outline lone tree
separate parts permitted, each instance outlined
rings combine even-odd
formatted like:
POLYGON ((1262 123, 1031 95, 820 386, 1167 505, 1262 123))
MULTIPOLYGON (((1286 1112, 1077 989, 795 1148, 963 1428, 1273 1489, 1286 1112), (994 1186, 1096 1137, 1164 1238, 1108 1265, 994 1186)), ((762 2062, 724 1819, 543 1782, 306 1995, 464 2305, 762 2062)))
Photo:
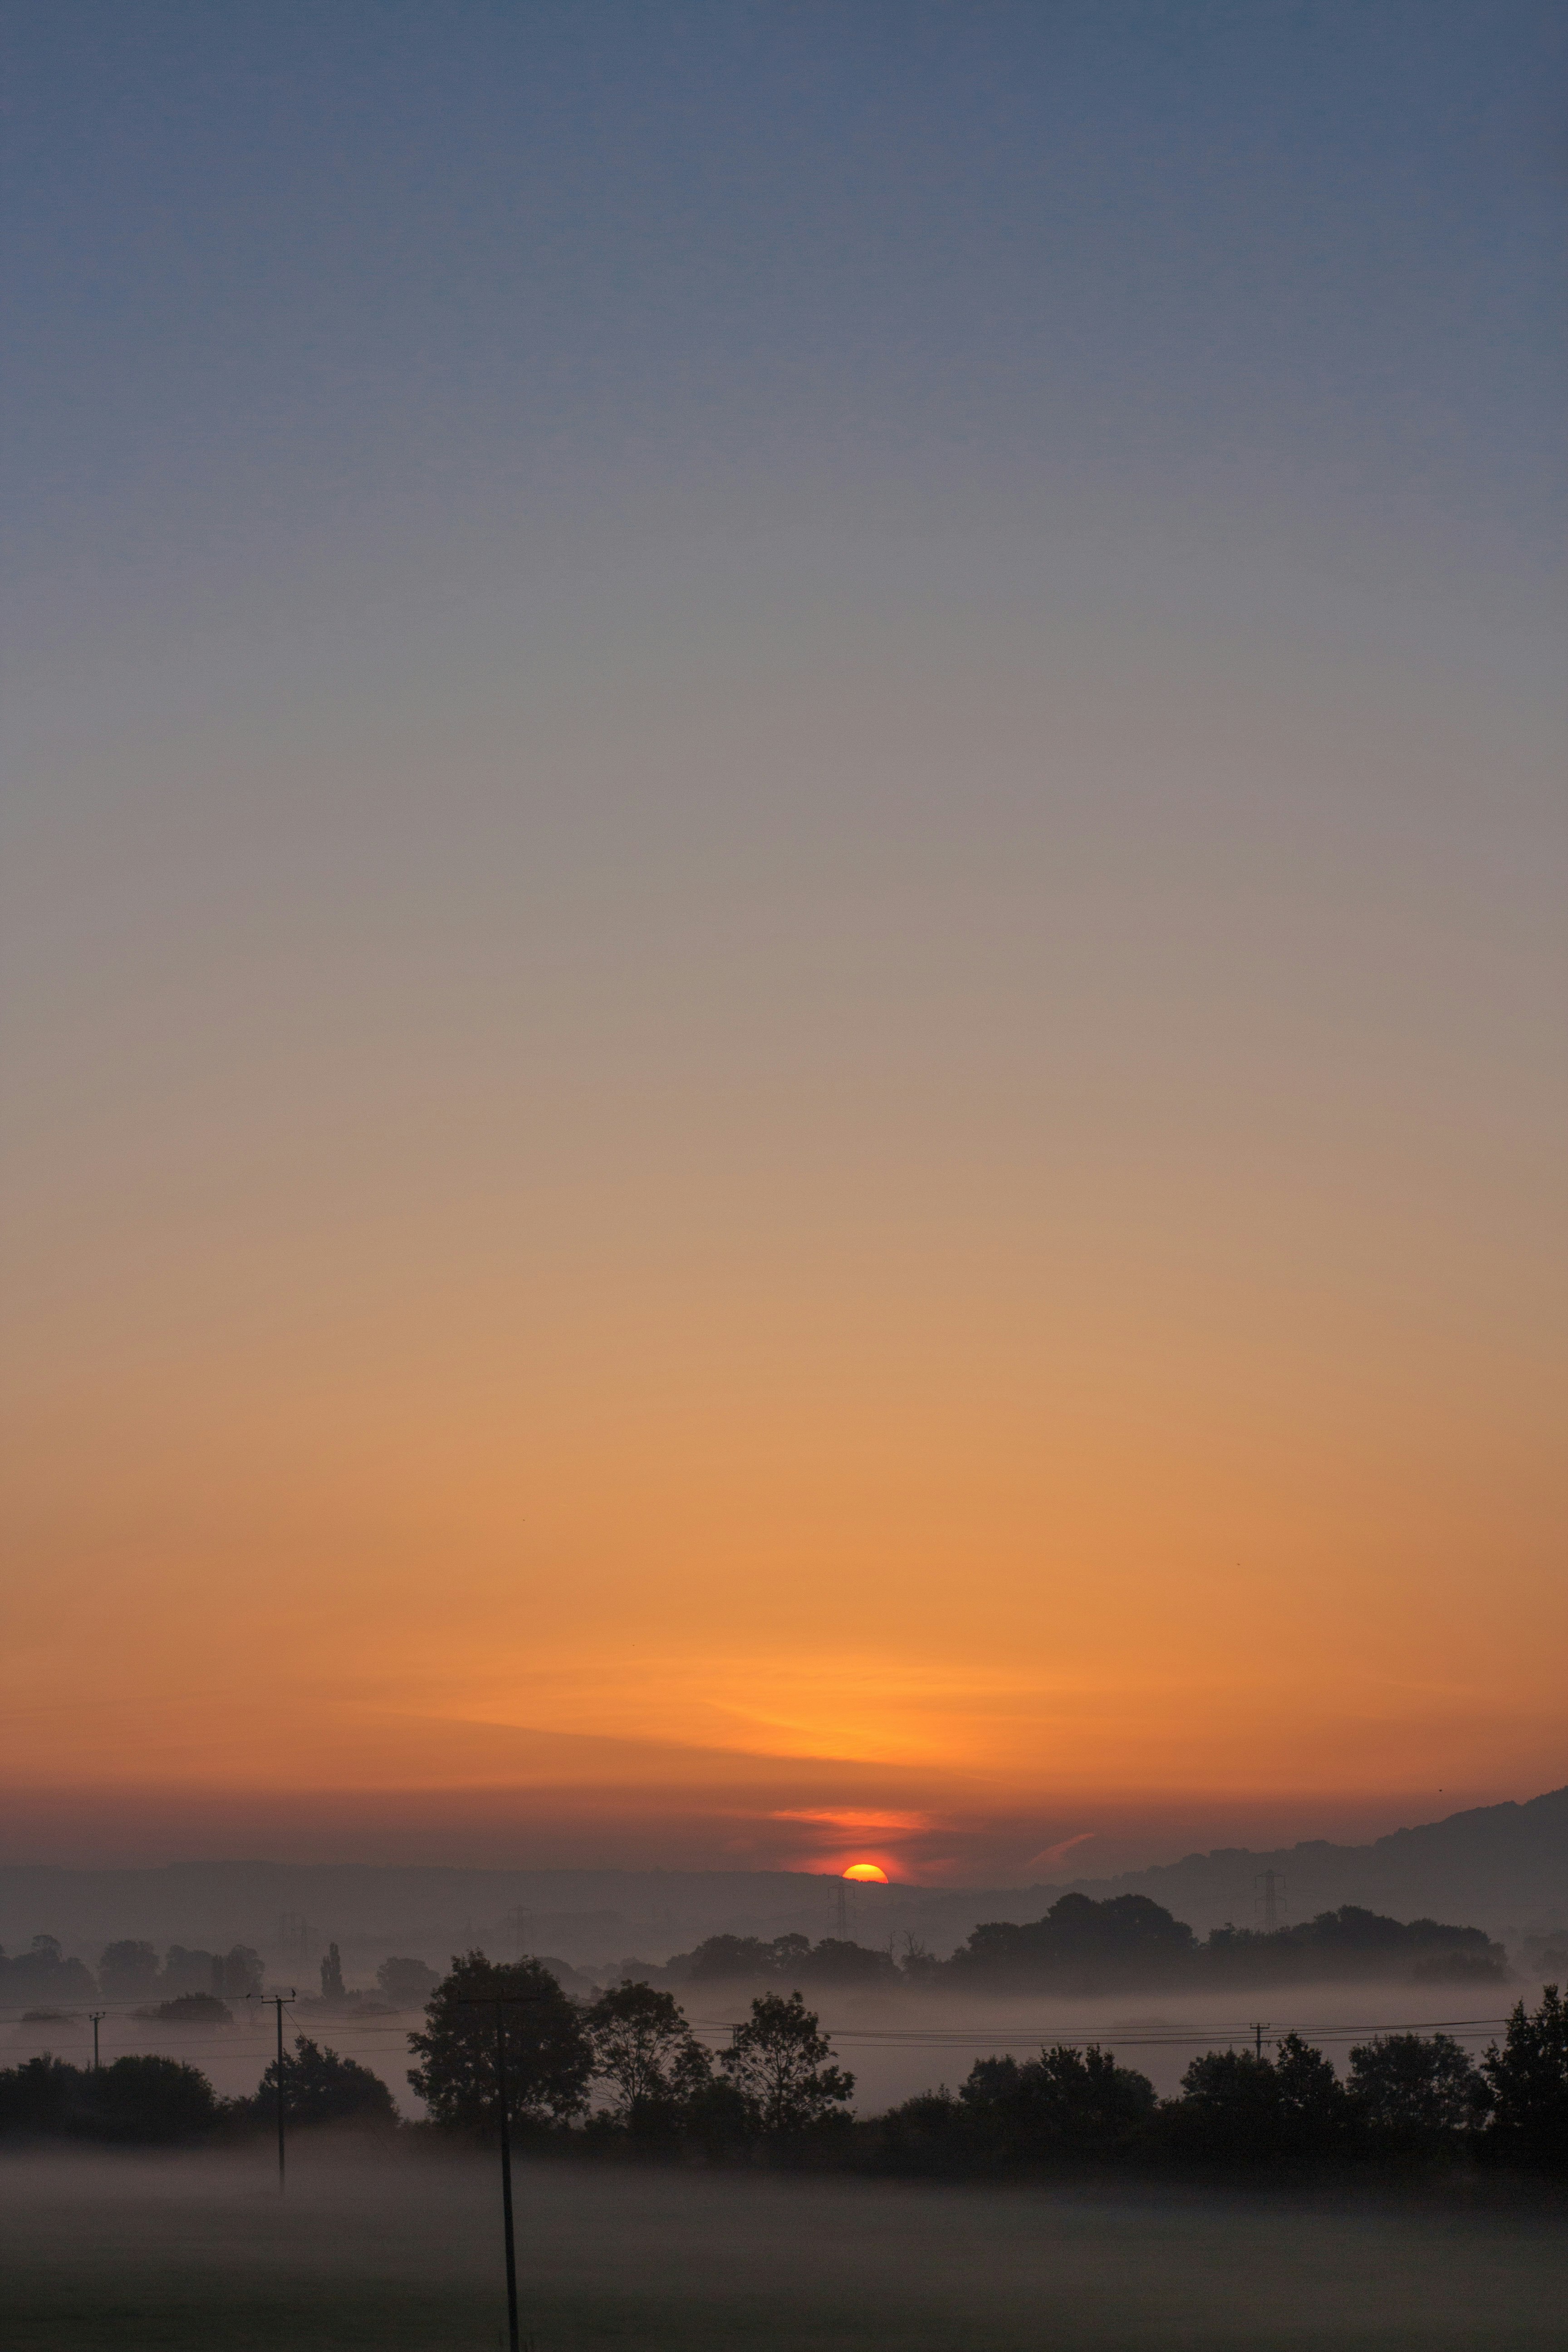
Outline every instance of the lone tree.
POLYGON ((773 2134, 795 2133, 820 2124, 852 2097, 855 2077, 828 2063, 834 2055, 829 2040, 821 2032, 817 2015, 808 2011, 798 1990, 788 1996, 767 1992, 752 2000, 751 2020, 737 2029, 731 2048, 721 2055, 721 2063, 763 2129, 773 2134))
POLYGON ((547 1969, 533 1958, 500 1965, 475 1949, 456 1958, 426 2006, 426 2030, 408 2036, 410 2051, 424 2062, 407 2074, 411 2086, 426 2103, 433 2121, 448 2127, 490 2132, 497 2123, 496 2001, 500 1998, 505 2038, 509 2124, 513 2125, 563 2125, 583 2110, 594 2057, 580 2013, 547 1969))
POLYGON ((711 2081, 711 2061, 691 2033, 685 2014, 672 1995, 640 1982, 626 1982, 605 1990, 585 2013, 584 2022, 592 2049, 594 2074, 614 2090, 613 2113, 623 2121, 640 2109, 667 2109, 688 2102, 711 2081))

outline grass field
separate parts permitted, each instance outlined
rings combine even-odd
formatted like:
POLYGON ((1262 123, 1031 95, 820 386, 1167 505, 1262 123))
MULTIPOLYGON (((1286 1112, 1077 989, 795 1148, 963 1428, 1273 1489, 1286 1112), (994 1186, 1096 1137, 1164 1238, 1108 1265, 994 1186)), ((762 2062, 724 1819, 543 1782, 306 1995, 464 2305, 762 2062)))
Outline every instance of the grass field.
MULTIPOLYGON (((962 2189, 550 2168, 518 2171, 524 2330, 542 2352, 718 2352, 742 2347, 808 2352, 1077 2352, 1075 2347, 1562 2347, 1568 2305, 1568 2219, 1561 2208, 1333 2206, 1280 2198, 1122 2189, 1093 2196, 1035 2189, 962 2189)), ((177 2352, 375 2347, 488 2352, 503 2339, 499 2205, 492 2168, 468 2158, 363 2158, 301 2144, 281 2200, 259 2155, 213 2158, 12 2157, 0 2163, 0 2339, 11 2352, 177 2352)))

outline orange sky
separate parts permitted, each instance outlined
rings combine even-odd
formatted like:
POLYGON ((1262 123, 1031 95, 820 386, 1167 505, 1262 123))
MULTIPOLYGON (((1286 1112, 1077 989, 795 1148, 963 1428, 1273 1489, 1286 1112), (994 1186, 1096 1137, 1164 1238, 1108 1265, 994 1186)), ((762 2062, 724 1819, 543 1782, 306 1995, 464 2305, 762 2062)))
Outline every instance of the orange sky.
POLYGON ((1546 72, 1523 37, 1408 45, 1373 12, 1327 33, 1310 11, 1242 11, 1224 39, 1121 30, 1095 11, 935 9, 895 58, 854 10, 713 10, 700 38, 635 9, 607 44, 580 11, 393 11, 370 79, 352 14, 201 11, 106 47, 39 10, 17 55, 15 413, 0 1058, 5 1076, 0 1854, 338 1852, 521 1862, 799 1862, 999 1882, 1242 1838, 1361 1834, 1568 1780, 1563 1417, 1568 1336, 1561 461, 1560 195, 1534 115, 1546 72))
POLYGON ((188 1117, 128 1126, 112 1202, 92 1167, 35 1213, 49 1244, 19 1282, 26 1328, 11 1414, 14 1579, 3 1660, 5 1768, 59 1832, 49 1791, 79 1790, 84 1822, 133 1789, 177 1847, 193 1804, 205 1851, 229 1832, 275 1849, 301 1835, 296 1794, 429 1791, 401 1850, 439 1854, 455 1835, 497 1858, 879 1860, 901 1873, 1016 1874, 1064 1839, 1089 1836, 1108 1855, 1215 1835, 1383 1825, 1561 1780, 1564 1604, 1542 1286, 1510 1219, 1473 1216, 1466 1147, 1453 1144, 1443 1192, 1421 1187, 1421 1106, 1373 1105, 1362 1070, 1335 1088, 1332 1137, 1282 1069, 1268 1097, 1215 1074, 1113 1099, 1145 1044, 1131 1016, 1101 1098, 989 1095, 963 1050, 941 1051, 915 1104, 847 1085, 800 1126, 799 1076, 672 1102, 627 1071, 593 1071, 574 1122, 570 1081, 469 1113, 460 1150, 408 1122, 395 1150, 374 1097, 269 1147, 245 1076, 205 1066, 188 1117))

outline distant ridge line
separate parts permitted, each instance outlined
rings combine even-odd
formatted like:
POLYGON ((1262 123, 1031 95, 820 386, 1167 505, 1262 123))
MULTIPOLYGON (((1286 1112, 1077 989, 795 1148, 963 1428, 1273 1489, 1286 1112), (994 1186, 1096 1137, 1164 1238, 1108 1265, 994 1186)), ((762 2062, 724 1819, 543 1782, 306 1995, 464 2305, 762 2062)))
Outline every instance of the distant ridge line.
MULTIPOLYGON (((636 1955, 652 1962, 715 1933, 833 1932, 829 1908, 840 1884, 832 1873, 795 1871, 488 1867, 443 1864, 216 1859, 92 1869, 49 1864, 0 1864, 0 1942, 12 1949, 43 1931, 79 1946, 126 1936, 202 1944, 272 1943, 280 1912, 300 1913, 340 1941, 439 1956, 479 1940, 497 1948, 527 1937, 531 1948, 595 1963, 636 1955)), ((1464 1810, 1437 1822, 1398 1829, 1359 1847, 1310 1839, 1269 1851, 1229 1846, 1118 1874, 987 1888, 933 1887, 906 1883, 865 1891, 858 1929, 876 1940, 904 1931, 952 1947, 983 1921, 1039 1918, 1062 1894, 1147 1895, 1197 1929, 1255 1924, 1258 1875, 1269 1868, 1281 1875, 1289 1920, 1353 1903, 1403 1920, 1423 1916, 1482 1927, 1506 1941, 1568 1926, 1568 1785, 1531 1799, 1464 1810)))

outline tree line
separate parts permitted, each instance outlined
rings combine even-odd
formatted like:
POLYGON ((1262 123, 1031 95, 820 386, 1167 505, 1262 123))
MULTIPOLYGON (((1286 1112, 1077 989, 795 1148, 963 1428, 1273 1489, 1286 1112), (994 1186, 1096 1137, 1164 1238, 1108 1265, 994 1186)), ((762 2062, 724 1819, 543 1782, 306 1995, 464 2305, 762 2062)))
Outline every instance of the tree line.
POLYGON ((718 1935, 659 1968, 627 1962, 626 1970, 673 1987, 717 1982, 786 1982, 839 1990, 919 1986, 927 1990, 978 1992, 1044 1990, 1089 1994, 1115 1990, 1259 1990, 1292 1982, 1399 1978, 1413 1982, 1493 1985, 1508 1980, 1507 1954, 1480 1929, 1423 1919, 1404 1923, 1350 1904, 1296 1925, 1268 1930, 1219 1927, 1204 1938, 1148 1896, 1131 1895, 1098 1900, 1073 1893, 1062 1895, 1038 1921, 982 1923, 949 1959, 937 1959, 910 1937, 901 1956, 829 1937, 816 1944, 797 1933, 773 1938, 718 1935))
MULTIPOLYGON (((1507 1982, 1507 1954, 1480 1929, 1423 1919, 1404 1923, 1352 1905, 1274 1931, 1219 1927, 1204 1938, 1148 1897, 1131 1895, 1102 1899, 1066 1894, 1037 1922, 984 1922, 949 1958, 938 1959, 910 1936, 901 1955, 839 1937, 715 1936, 663 1964, 634 1959, 621 1964, 620 1976, 673 1989, 721 1982, 819 1990, 1094 1992, 1121 1990, 1262 1990, 1289 1983, 1376 1978, 1474 1986, 1507 1982)), ((48 1936, 37 1936, 27 1952, 0 1957, 0 2000, 62 2007, 100 1995, 109 2000, 186 2005, 153 2010, 160 2017, 214 2022, 210 2003, 241 2001, 262 1990, 263 1964, 256 1949, 237 1943, 226 1954, 171 1945, 162 1959, 152 1943, 127 1939, 107 1945, 94 1972, 48 1936)), ((393 1957, 376 1970, 377 1993, 392 2007, 413 2008, 428 1999, 437 1974, 419 1958, 393 1957)), ((322 2003, 365 2005, 366 1996, 348 1994, 335 1943, 319 1963, 322 2003)))
MULTIPOLYGON (((79 1958, 66 1956, 57 1937, 40 1933, 26 1950, 7 1956, 0 1946, 0 2003, 24 2001, 58 2009, 100 1997, 117 2004, 137 2001, 148 2004, 142 2013, 167 2021, 211 2022, 228 2014, 227 2005, 260 1995, 265 1967, 258 1950, 238 1943, 224 1953, 171 1944, 161 1957, 153 1942, 120 1939, 104 1947, 95 1971, 79 1958)), ((438 1980, 438 1972, 418 1958, 390 1957, 376 1970, 377 1992, 392 2007, 421 2006, 438 1980)), ((334 1942, 319 1962, 321 2000, 330 2005, 364 2000, 346 1991, 338 1946, 334 1942)))
MULTIPOLYGON (((541 2152, 682 2158, 718 2163, 772 2158, 882 2172, 956 2176, 1094 2167, 1211 2168, 1340 2168, 1393 2159, 1496 2164, 1568 2173, 1568 2002, 1550 1985, 1533 2012, 1521 2000, 1478 2063, 1447 2034, 1385 2033, 1352 2047, 1342 2080, 1328 2055, 1291 2032, 1273 2049, 1212 2049, 1193 2060, 1173 2099, 1103 2048, 1056 2045, 1026 2061, 1008 2054, 977 2060, 960 2090, 926 2092, 870 2120, 847 2114, 854 2085, 799 1989, 759 1992, 726 2049, 712 2053, 698 2038, 671 1990, 626 1980, 586 2003, 572 2000, 539 1960, 495 1963, 475 1950, 457 1958, 428 2000, 422 2030, 410 2034, 410 2084, 426 2105, 427 2122, 402 2125, 390 2089, 373 2071, 300 2034, 281 2070, 289 2122, 482 2141, 499 2130, 498 2021, 505 2041, 508 2122, 514 2139, 541 2152)), ((164 2056, 123 2057, 96 2073, 44 2055, 0 2074, 0 2135, 170 2143, 271 2128, 280 2076, 275 2061, 250 2098, 220 2101, 200 2070, 164 2056)))

